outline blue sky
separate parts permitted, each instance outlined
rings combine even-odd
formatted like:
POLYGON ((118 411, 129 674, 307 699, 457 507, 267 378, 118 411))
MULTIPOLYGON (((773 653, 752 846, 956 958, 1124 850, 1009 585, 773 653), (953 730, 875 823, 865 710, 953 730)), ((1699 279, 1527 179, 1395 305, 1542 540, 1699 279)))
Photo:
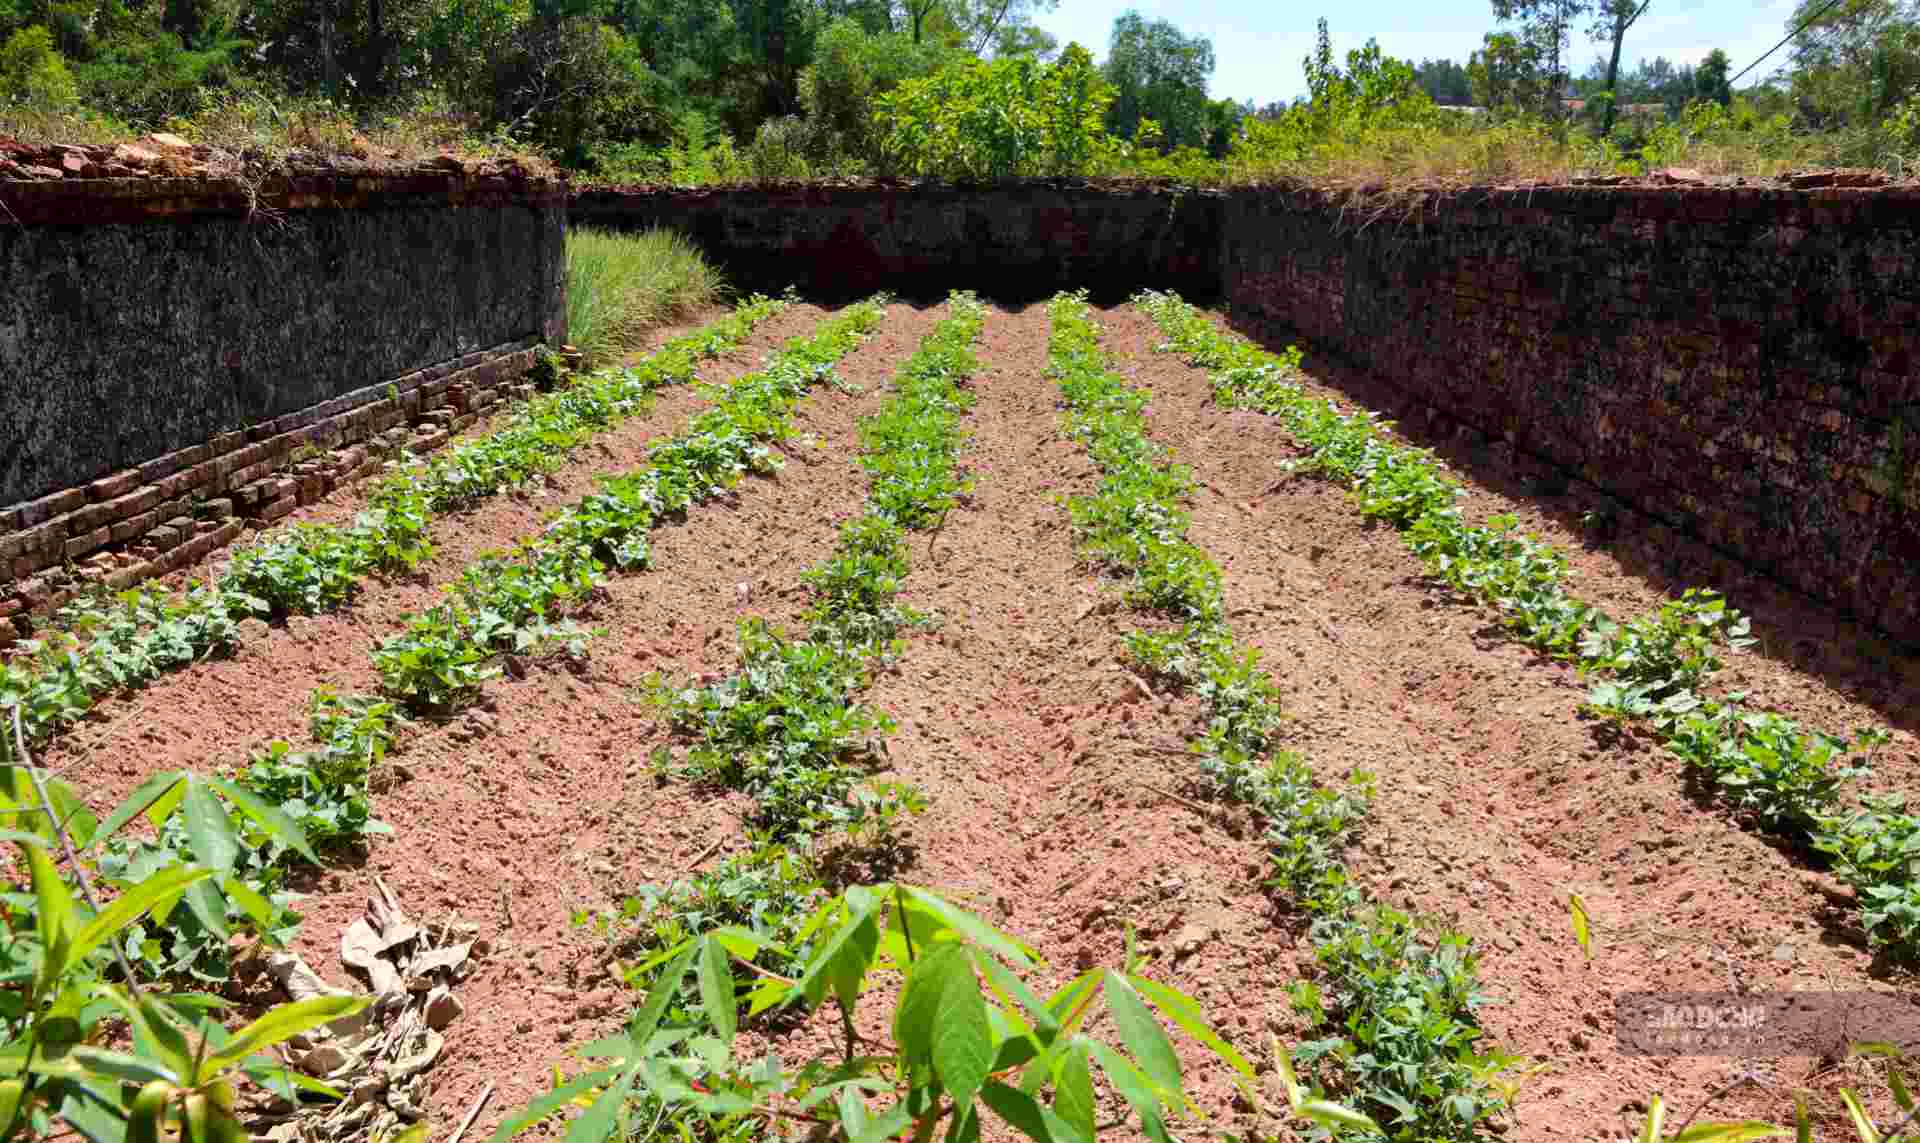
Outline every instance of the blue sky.
MULTIPOLYGON (((1103 58, 1114 17, 1131 6, 1150 19, 1166 19, 1190 34, 1202 33, 1212 41, 1217 61, 1210 92, 1215 96, 1263 103, 1305 94, 1301 59, 1312 51, 1317 17, 1327 16, 1335 52, 1342 55, 1374 36, 1388 55, 1411 60, 1447 57, 1463 63, 1493 24, 1488 0, 1372 0, 1352 9, 1332 4, 1316 8, 1257 0, 1061 0, 1056 11, 1041 14, 1036 22, 1064 43, 1077 40, 1103 58)), ((1623 49, 1623 66, 1661 54, 1677 62, 1696 62, 1714 47, 1726 49, 1736 73, 1785 35, 1795 0, 1655 0, 1627 36, 1623 49)), ((1574 73, 1580 73, 1604 48, 1580 35, 1574 41, 1574 73)), ((1785 48, 1740 82, 1743 87, 1773 69, 1788 54, 1785 48)))

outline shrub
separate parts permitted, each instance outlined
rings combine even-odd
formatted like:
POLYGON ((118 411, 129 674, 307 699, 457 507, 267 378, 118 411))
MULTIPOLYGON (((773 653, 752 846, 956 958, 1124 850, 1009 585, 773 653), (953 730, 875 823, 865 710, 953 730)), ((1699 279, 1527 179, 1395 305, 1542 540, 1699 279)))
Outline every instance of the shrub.
POLYGON ((686 237, 670 230, 628 234, 592 229, 570 230, 566 245, 569 337, 591 362, 636 348, 646 330, 716 301, 725 290, 721 277, 686 237))
POLYGON ((1055 64, 1041 64, 1029 57, 967 61, 926 78, 908 81, 892 92, 876 98, 884 160, 910 174, 980 179, 1090 172, 1116 153, 1116 142, 1105 132, 1103 116, 1114 95, 1084 48, 1071 44, 1055 64))

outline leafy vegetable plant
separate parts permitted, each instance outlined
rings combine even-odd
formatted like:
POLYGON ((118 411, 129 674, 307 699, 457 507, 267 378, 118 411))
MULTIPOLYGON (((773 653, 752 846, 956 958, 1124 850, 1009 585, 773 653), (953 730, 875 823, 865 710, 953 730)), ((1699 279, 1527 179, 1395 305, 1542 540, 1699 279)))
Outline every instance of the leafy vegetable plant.
POLYGON ((663 1123, 683 1138, 744 1139, 809 1127, 829 1139, 876 1141, 894 1138, 976 1140, 990 1123, 1044 1143, 1094 1143, 1098 1133, 1096 1074, 1126 1101, 1141 1133, 1158 1143, 1171 1143, 1169 1121, 1191 1113, 1181 1062, 1162 1019, 1220 1059, 1249 1100, 1257 1097, 1252 1067, 1203 1020, 1196 1002, 1178 991, 1124 967, 1091 969, 1043 999, 1023 977, 1039 966, 1032 949, 927 891, 895 883, 853 888, 823 904, 801 930, 813 950, 792 978, 758 970, 744 996, 735 966, 751 964, 768 946, 745 928, 717 928, 676 948, 625 1034, 581 1049, 594 1065, 502 1123, 493 1139, 501 1143, 572 1104, 585 1105, 567 1131, 579 1143, 595 1143, 663 1123), (840 1016, 842 1048, 793 1067, 776 1056, 742 1061, 737 1042, 741 1006, 750 1014, 787 1005, 815 1011, 830 1001, 840 1016), (855 1012, 864 995, 883 985, 898 994, 886 1041, 855 1036, 855 1012), (697 981, 699 1026, 667 1027, 665 1017, 689 974, 697 981), (1094 1038, 1086 1029, 1095 1010, 1103 1008, 1119 1042, 1094 1038))

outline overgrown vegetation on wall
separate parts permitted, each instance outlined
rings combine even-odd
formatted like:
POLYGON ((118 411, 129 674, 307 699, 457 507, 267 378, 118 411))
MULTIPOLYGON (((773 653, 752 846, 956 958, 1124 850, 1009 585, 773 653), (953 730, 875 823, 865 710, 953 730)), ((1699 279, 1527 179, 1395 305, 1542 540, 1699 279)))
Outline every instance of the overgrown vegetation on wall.
POLYGON ((1733 93, 1726 53, 1625 73, 1614 63, 1574 76, 1574 30, 1591 25, 1603 51, 1626 37, 1646 7, 1613 0, 1494 3, 1483 48, 1466 61, 1394 61, 1371 43, 1337 60, 1323 20, 1319 48, 1306 59, 1307 98, 1227 101, 1209 97, 1213 44, 1166 21, 1119 13, 1099 67, 1079 44, 1062 47, 1032 21, 1053 0, 720 0, 511 4, 405 0, 344 9, 300 1, 176 0, 163 4, 11 0, 0 6, 0 133, 38 141, 98 141, 159 129, 239 151, 274 153, 309 146, 366 156, 457 149, 538 151, 593 180, 687 184, 859 174, 1149 174, 1212 182, 1292 176, 1328 181, 1474 181, 1640 173, 1667 167, 1754 174, 1835 161, 1905 172, 1920 151, 1920 17, 1899 0, 1801 6, 1806 26, 1788 62, 1763 82, 1733 93))

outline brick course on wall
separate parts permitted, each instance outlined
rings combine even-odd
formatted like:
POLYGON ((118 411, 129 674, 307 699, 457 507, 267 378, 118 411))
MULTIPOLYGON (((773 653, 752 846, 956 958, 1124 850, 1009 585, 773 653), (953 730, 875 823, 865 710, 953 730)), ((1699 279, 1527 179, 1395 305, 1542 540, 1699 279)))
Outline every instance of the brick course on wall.
POLYGON ((0 647, 17 638, 16 616, 58 607, 87 585, 97 582, 118 589, 192 565, 240 536, 247 526, 263 527, 306 505, 316 503, 340 486, 378 474, 394 458, 439 448, 503 398, 530 396, 533 387, 520 380, 533 364, 536 346, 523 342, 488 348, 381 384, 362 388, 276 420, 229 433, 79 486, 0 510, 0 647))
POLYGON ((1920 186, 1875 190, 1754 188, 1544 187, 1343 201, 1306 189, 1237 191, 1223 209, 1224 293, 1238 319, 1331 353, 1364 367, 1438 412, 1573 472, 1657 518, 1905 640, 1920 641, 1920 376, 1920 186))
POLYGON ((191 563, 238 534, 243 522, 270 523, 345 481, 375 470, 396 450, 430 448, 475 415, 532 365, 535 345, 565 339, 565 185, 506 164, 443 159, 421 166, 290 167, 244 182, 207 173, 171 178, 167 171, 196 169, 187 150, 132 177, 97 178, 77 148, 63 170, 12 145, 1 149, 0 250, 0 460, 0 642, 10 634, 9 616, 54 603, 85 579, 123 585, 191 563))

